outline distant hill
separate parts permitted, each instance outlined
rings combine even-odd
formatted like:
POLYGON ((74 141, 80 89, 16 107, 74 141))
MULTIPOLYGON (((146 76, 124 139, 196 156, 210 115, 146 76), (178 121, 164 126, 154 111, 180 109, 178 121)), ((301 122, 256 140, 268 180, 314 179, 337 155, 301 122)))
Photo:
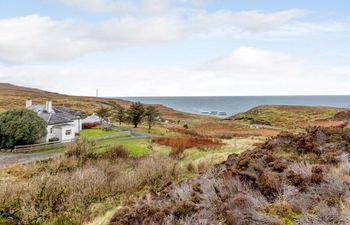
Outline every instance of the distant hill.
MULTIPOLYGON (((63 106, 83 113, 87 115, 91 114, 101 107, 101 106, 113 108, 119 105, 124 107, 128 107, 131 103, 131 102, 118 99, 103 98, 80 96, 73 96, 57 93, 47 91, 38 89, 19 86, 7 83, 0 83, 0 112, 14 108, 20 108, 25 106, 25 100, 29 98, 33 100, 33 104, 43 104, 46 100, 51 99, 54 105, 59 106, 63 106)), ((165 119, 172 120, 177 121, 175 120, 193 119, 198 117, 198 116, 190 114, 177 111, 162 105, 157 105, 161 112, 161 114, 165 119)))
POLYGON ((347 110, 341 108, 329 107, 307 106, 287 105, 264 105, 255 107, 245 112, 240 113, 233 116, 228 119, 245 124, 251 125, 253 124, 258 125, 278 127, 287 128, 301 128, 309 126, 326 126, 339 125, 344 120, 344 116, 342 117, 339 115, 347 115, 348 110, 347 110))

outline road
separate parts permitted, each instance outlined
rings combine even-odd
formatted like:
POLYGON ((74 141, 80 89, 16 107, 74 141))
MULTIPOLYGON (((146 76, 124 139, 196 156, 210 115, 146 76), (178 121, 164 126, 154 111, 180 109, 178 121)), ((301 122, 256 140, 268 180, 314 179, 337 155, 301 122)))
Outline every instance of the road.
MULTIPOLYGON (((58 156, 63 153, 58 152, 46 151, 47 152, 26 153, 0 153, 0 168, 6 166, 14 164, 23 163, 34 162, 32 161, 42 160, 58 156)), ((152 135, 147 133, 139 132, 134 131, 128 128, 118 128, 119 130, 124 131, 130 131, 131 137, 119 140, 121 141, 137 139, 143 139, 148 138, 154 136, 152 135)))
POLYGON ((32 162, 38 160, 42 160, 54 157, 59 155, 62 153, 54 152, 39 152, 37 153, 0 153, 0 168, 8 165, 21 163, 25 163, 32 162))

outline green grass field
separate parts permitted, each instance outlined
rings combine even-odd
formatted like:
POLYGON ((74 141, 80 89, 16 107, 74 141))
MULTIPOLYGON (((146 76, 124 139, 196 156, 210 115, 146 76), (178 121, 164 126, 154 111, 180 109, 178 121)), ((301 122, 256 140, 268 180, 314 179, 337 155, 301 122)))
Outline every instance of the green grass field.
POLYGON ((91 128, 89 129, 84 129, 80 132, 80 136, 84 137, 88 137, 97 136, 113 134, 119 132, 118 130, 111 130, 107 131, 100 128, 91 128))

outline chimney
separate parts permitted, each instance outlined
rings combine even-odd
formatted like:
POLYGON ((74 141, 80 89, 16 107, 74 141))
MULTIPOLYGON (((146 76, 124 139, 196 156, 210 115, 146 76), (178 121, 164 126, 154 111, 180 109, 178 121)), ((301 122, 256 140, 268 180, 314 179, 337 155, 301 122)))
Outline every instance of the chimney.
POLYGON ((28 108, 32 106, 32 100, 31 99, 27 99, 25 103, 25 107, 28 108))
POLYGON ((46 101, 45 110, 49 113, 53 112, 52 111, 52 101, 50 100, 48 101, 46 101))

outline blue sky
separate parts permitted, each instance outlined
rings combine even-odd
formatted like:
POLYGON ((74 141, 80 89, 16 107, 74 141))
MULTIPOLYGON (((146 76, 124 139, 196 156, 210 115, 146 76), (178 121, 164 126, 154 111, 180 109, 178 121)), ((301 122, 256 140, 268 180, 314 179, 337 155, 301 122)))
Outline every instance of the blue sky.
POLYGON ((27 0, 0 1, 0 82, 6 82, 76 95, 93 95, 98 87, 102 95, 109 96, 234 95, 263 95, 350 94, 348 86, 350 79, 350 44, 350 30, 349 1, 303 0, 233 0, 227 1, 211 0, 27 0))

